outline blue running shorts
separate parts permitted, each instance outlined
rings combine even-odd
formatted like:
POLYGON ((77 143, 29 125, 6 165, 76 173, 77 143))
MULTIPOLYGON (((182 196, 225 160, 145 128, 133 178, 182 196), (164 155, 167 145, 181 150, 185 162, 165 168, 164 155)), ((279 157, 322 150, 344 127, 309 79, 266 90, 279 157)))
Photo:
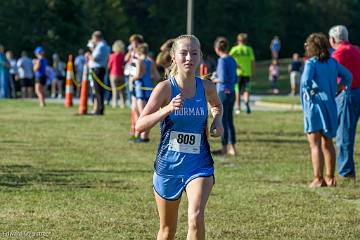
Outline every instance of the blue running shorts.
POLYGON ((148 100, 151 94, 151 91, 142 89, 144 86, 143 82, 141 80, 137 80, 134 82, 134 86, 133 89, 132 94, 135 98, 140 99, 145 101, 149 101, 148 100))
MULTIPOLYGON (((203 168, 199 169, 188 175, 184 176, 161 176, 154 172, 153 179, 153 187, 155 192, 164 199, 171 201, 179 199, 182 195, 182 193, 185 189, 188 183, 193 180, 199 177, 205 177, 214 176, 214 167, 210 168, 203 168)), ((214 181, 215 184, 215 178, 214 181)))

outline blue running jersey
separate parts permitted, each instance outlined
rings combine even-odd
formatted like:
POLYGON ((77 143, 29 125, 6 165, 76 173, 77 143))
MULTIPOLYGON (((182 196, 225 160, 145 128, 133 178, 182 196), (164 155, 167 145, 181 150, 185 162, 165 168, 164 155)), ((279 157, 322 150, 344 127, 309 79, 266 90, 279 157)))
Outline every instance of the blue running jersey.
POLYGON ((153 85, 151 79, 151 73, 152 61, 147 58, 144 59, 144 64, 146 65, 146 69, 144 75, 139 79, 134 82, 134 92, 133 94, 136 98, 148 101, 152 91, 150 88, 153 88, 153 85))
MULTIPOLYGON (((203 83, 200 78, 195 78, 196 84, 196 92, 194 97, 190 99, 184 99, 182 108, 171 113, 162 121, 160 127, 161 133, 161 137, 157 155, 154 165, 155 171, 158 175, 165 176, 186 176, 200 169, 207 168, 213 168, 213 160, 210 151, 210 149, 206 134, 208 112, 207 105, 203 83)), ((179 94, 180 90, 174 77, 169 79, 171 86, 172 98, 179 94)))
MULTIPOLYGON (((153 86, 151 79, 151 73, 152 61, 150 59, 146 58, 145 57, 144 62, 146 66, 146 69, 144 74, 141 78, 140 81, 142 81, 144 85, 144 87, 150 88, 154 87, 153 86)), ((147 91, 149 95, 150 97, 151 90, 149 91, 149 90, 147 91)))

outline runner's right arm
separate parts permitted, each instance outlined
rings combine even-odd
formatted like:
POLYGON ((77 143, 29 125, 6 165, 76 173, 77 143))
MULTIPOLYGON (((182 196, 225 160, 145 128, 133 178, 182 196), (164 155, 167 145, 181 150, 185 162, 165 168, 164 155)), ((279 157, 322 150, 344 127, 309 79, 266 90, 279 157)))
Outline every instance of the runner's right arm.
POLYGON ((166 118, 170 113, 181 108, 183 104, 183 98, 180 94, 175 97, 169 102, 169 100, 171 97, 171 92, 170 85, 169 81, 163 81, 158 84, 153 91, 148 102, 145 107, 136 123, 135 129, 139 132, 143 132, 149 130, 153 127, 159 122, 166 118))

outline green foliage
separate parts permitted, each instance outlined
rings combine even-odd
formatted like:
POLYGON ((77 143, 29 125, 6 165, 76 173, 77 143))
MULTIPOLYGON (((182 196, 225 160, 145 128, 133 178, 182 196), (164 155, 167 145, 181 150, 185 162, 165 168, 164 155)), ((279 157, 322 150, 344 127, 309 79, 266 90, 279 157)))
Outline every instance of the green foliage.
MULTIPOLYGON (((146 0, 142 1, 124 0, 30 0, 2 0, 0 4, 0 41, 8 49, 14 50, 18 54, 22 49, 32 51, 36 45, 44 45, 49 53, 58 52, 64 56, 70 52, 75 53, 80 47, 84 48, 92 32, 97 29, 102 30, 106 39, 110 44, 117 39, 127 40, 131 33, 139 33, 144 35, 153 52, 157 52, 160 45, 167 39, 185 33, 186 29, 186 12, 187 8, 185 0, 146 0)), ((360 0, 300 0, 296 1, 280 0, 194 0, 194 32, 202 42, 204 53, 213 55, 213 42, 217 36, 222 35, 228 38, 231 43, 235 43, 236 35, 240 32, 249 32, 249 44, 253 46, 258 60, 270 58, 269 44, 274 35, 278 34, 282 41, 281 57, 289 57, 294 52, 303 53, 303 41, 311 33, 320 31, 326 33, 333 24, 344 24, 348 26, 350 31, 350 40, 358 44, 360 40, 360 0)))

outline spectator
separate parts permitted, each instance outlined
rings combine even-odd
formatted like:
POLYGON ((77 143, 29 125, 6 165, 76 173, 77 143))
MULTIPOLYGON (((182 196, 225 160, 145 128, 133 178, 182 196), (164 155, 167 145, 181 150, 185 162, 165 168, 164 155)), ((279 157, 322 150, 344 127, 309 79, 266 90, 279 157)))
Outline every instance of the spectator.
MULTIPOLYGON (((46 79, 47 77, 45 88, 47 91, 49 88, 51 92, 51 89, 53 85, 53 84, 56 79, 57 78, 55 69, 50 65, 49 64, 46 68, 46 79)), ((48 95, 47 93, 46 95, 48 95)))
POLYGON ((336 136, 336 132, 338 127, 337 110, 335 99, 338 89, 337 77, 341 76, 340 85, 349 86, 351 82, 351 73, 334 59, 330 57, 329 48, 329 43, 325 35, 321 33, 314 33, 308 37, 305 44, 306 55, 310 58, 306 61, 304 71, 301 78, 301 94, 302 106, 304 113, 304 131, 307 135, 310 147, 313 169, 313 174, 314 178, 309 187, 336 186, 335 175, 334 177, 335 167, 335 150, 333 145, 332 138, 336 136), (324 180, 323 173, 324 161, 326 169, 326 175, 324 180))
POLYGON ((89 65, 91 72, 92 70, 92 75, 95 79, 94 80, 94 84, 96 103, 97 103, 95 111, 93 114, 98 115, 104 115, 104 90, 98 81, 104 82, 107 64, 109 53, 109 48, 106 43, 101 32, 96 30, 92 35, 92 42, 96 45, 92 53, 87 55, 90 60, 89 65))
POLYGON ((277 85, 277 82, 279 78, 280 74, 280 70, 278 62, 278 60, 273 58, 272 63, 269 67, 269 80, 271 84, 272 92, 274 94, 278 94, 279 92, 277 85))
POLYGON ((127 101, 130 106, 131 104, 131 94, 132 88, 131 83, 128 79, 135 74, 136 69, 135 64, 136 66, 136 61, 135 50, 139 44, 140 44, 144 43, 144 39, 142 35, 138 34, 133 34, 129 39, 130 44, 128 47, 128 51, 125 56, 125 61, 126 63, 124 71, 124 78, 127 85, 126 89, 127 101))
POLYGON ((249 46, 247 44, 248 35, 245 33, 240 33, 237 37, 238 45, 233 47, 230 51, 230 55, 236 60, 237 64, 238 87, 238 91, 236 91, 236 114, 240 114, 240 95, 243 91, 243 96, 246 108, 246 111, 249 115, 251 112, 250 105, 249 100, 250 102, 250 97, 251 85, 250 80, 255 78, 255 57, 253 51, 253 49, 249 46))
MULTIPOLYGON (((94 80, 92 75, 90 71, 89 70, 88 76, 89 82, 89 86, 88 90, 89 94, 89 99, 91 100, 93 104, 93 108, 92 112, 95 112, 97 108, 97 105, 95 95, 94 80)), ((86 63, 88 70, 89 68, 89 61, 90 61, 89 57, 95 48, 95 43, 90 39, 87 44, 88 51, 85 54, 85 65, 86 63)))
POLYGON ((14 56, 12 51, 7 51, 6 54, 7 59, 10 65, 9 72, 10 82, 9 80, 10 86, 10 97, 12 98, 16 98, 17 96, 17 91, 19 88, 18 79, 17 64, 16 64, 17 62, 14 56))
POLYGON ((118 104, 117 103, 118 97, 119 95, 120 104, 120 108, 124 108, 125 106, 124 89, 119 90, 117 89, 119 86, 123 86, 125 82, 124 79, 124 45, 123 41, 119 40, 115 41, 112 47, 113 53, 110 55, 108 64, 110 81, 112 90, 112 108, 116 108, 118 104))
POLYGON ((272 55, 272 59, 277 59, 279 58, 279 54, 281 47, 281 43, 279 37, 276 35, 275 35, 270 44, 270 48, 272 55))
POLYGON ((59 99, 63 98, 63 89, 65 81, 66 73, 66 66, 64 62, 62 62, 58 54, 56 53, 54 53, 52 57, 53 59, 53 64, 52 66, 55 72, 55 77, 51 83, 51 97, 54 98, 57 96, 59 99))
POLYGON ((237 66, 236 62, 232 56, 228 55, 228 51, 229 45, 227 40, 223 36, 216 39, 214 46, 216 54, 219 56, 216 72, 216 77, 212 80, 216 85, 217 93, 223 106, 223 110, 222 123, 224 128, 224 132, 221 138, 222 145, 222 149, 218 151, 214 151, 215 154, 223 154, 236 155, 235 145, 236 141, 235 136, 235 129, 233 121, 233 111, 235 100, 235 92, 234 85, 237 80, 236 72, 237 66))
POLYGON ((9 71, 10 65, 4 53, 5 50, 3 45, 0 44, 0 98, 9 98, 10 96, 10 91, 9 93, 10 88, 9 85, 10 85, 9 80, 9 71))
POLYGON ((169 72, 168 71, 171 64, 171 57, 170 52, 174 39, 168 39, 165 43, 164 42, 160 48, 160 51, 157 56, 156 59, 156 63, 160 72, 162 76, 167 77, 169 72))
POLYGON ((294 96, 296 95, 299 87, 301 73, 302 67, 302 61, 301 61, 298 53, 294 53, 292 57, 292 60, 288 67, 288 70, 290 74, 291 93, 290 94, 294 96))
POLYGON ((336 141, 338 149, 338 154, 337 158, 338 162, 338 172, 341 177, 350 178, 355 178, 354 146, 357 123, 360 116, 360 49, 349 42, 348 37, 348 32, 347 27, 340 25, 331 28, 329 32, 329 40, 331 45, 335 50, 332 55, 339 63, 343 65, 352 73, 353 79, 350 89, 344 89, 336 98, 338 110, 339 127, 337 132, 336 141))
POLYGON ((216 70, 217 64, 216 66, 216 61, 213 56, 209 55, 204 55, 204 62, 207 66, 207 69, 209 74, 215 72, 216 70))
POLYGON ((21 58, 17 61, 17 65, 18 71, 21 87, 22 97, 25 98, 32 98, 33 94, 33 88, 34 84, 33 79, 33 65, 32 61, 27 55, 26 51, 21 52, 21 58))
POLYGON ((43 47, 39 46, 34 51, 34 53, 36 57, 37 58, 33 60, 33 64, 35 75, 35 91, 38 97, 39 101, 40 107, 45 107, 45 88, 47 80, 46 71, 46 70, 48 63, 45 57, 45 53, 43 47))
MULTIPOLYGON (((75 59, 74 63, 76 76, 76 80, 79 86, 81 86, 81 83, 83 79, 83 73, 85 62, 84 50, 83 49, 79 49, 78 54, 75 59)), ((79 97, 80 95, 80 87, 77 87, 76 90, 76 97, 79 97)))

